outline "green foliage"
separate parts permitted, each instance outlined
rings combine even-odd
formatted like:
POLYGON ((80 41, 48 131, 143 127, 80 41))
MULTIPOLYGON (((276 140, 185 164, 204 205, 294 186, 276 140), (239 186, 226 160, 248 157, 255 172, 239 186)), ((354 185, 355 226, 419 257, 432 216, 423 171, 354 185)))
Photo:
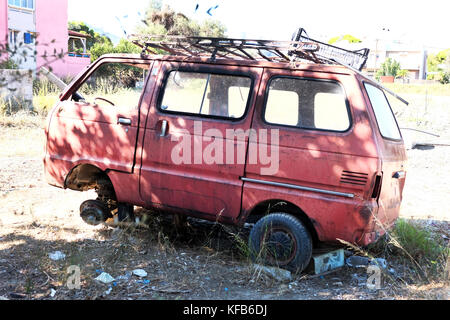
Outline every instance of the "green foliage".
POLYGON ((404 249, 414 258, 418 261, 422 260, 422 258, 426 258, 429 260, 437 260, 441 255, 445 253, 445 247, 443 246, 433 238, 431 233, 424 229, 402 219, 400 219, 397 223, 393 231, 393 235, 404 249))
POLYGON ((338 36, 335 37, 329 40, 328 44, 333 44, 339 41, 345 40, 349 42, 350 43, 359 43, 363 42, 359 39, 351 35, 347 34, 346 35, 338 36))
POLYGON ((122 38, 119 43, 115 46, 111 43, 98 43, 93 46, 90 51, 91 57, 91 62, 96 60, 103 55, 107 54, 118 53, 140 53, 141 49, 132 43, 122 38))
POLYGON ((376 74, 376 78, 378 79, 382 76, 392 76, 397 77, 399 72, 401 68, 399 62, 390 58, 387 58, 383 64, 382 64, 380 69, 378 70, 376 74))
POLYGON ((18 69, 18 66, 13 60, 9 59, 8 59, 1 62, 0 63, 0 69, 18 69))
POLYGON ((86 40, 86 45, 88 50, 90 50, 95 44, 102 43, 108 44, 108 43, 112 45, 112 41, 106 36, 103 36, 96 32, 91 28, 83 22, 79 22, 71 21, 68 24, 68 29, 74 31, 82 33, 89 36, 86 40))
POLYGON ((399 78, 402 78, 403 79, 407 77, 409 73, 408 70, 405 70, 403 69, 398 71, 396 76, 399 78))
POLYGON ((446 84, 450 83, 450 48, 441 51, 436 54, 431 54, 428 56, 427 63, 428 72, 431 73, 427 77, 428 80, 438 80, 441 84, 446 84))
POLYGON ((151 1, 144 20, 142 20, 144 26, 138 26, 137 31, 141 34, 164 35, 202 36, 217 37, 224 37, 226 29, 225 26, 218 21, 214 20, 208 20, 202 23, 192 20, 182 13, 178 13, 168 6, 162 6, 160 1, 151 1))

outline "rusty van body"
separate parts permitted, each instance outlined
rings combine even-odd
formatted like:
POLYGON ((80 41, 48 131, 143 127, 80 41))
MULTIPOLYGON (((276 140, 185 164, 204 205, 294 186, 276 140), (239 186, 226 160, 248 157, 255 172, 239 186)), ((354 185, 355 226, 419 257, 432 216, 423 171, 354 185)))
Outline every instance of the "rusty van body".
POLYGON ((103 56, 82 72, 63 92, 58 103, 49 115, 46 128, 45 171, 47 182, 54 186, 82 191, 96 189, 99 197, 82 205, 81 214, 87 223, 98 224, 118 213, 121 220, 132 217, 133 206, 162 208, 180 214, 233 225, 254 224, 249 242, 251 248, 258 252, 266 242, 273 250, 265 260, 291 269, 304 270, 311 257, 311 250, 316 243, 343 240, 363 246, 377 241, 398 219, 406 173, 406 155, 402 137, 384 90, 377 83, 344 66, 321 63, 295 63, 214 57, 141 54, 103 56), (125 90, 112 90, 105 96, 86 98, 95 86, 98 79, 109 79, 125 90), (250 154, 263 146, 270 147, 265 160, 250 154), (270 171, 267 156, 275 154, 275 170, 270 171), (219 150, 227 154, 218 157, 219 150))

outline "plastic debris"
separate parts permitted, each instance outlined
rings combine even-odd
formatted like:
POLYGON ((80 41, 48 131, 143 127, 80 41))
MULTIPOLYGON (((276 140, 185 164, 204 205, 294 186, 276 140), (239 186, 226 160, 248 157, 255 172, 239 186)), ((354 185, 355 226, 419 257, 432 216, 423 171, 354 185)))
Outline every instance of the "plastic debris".
POLYGON ((56 251, 54 252, 49 254, 49 258, 54 261, 57 261, 65 259, 66 255, 60 251, 56 251))
POLYGON ((109 274, 104 272, 94 279, 96 280, 106 284, 108 284, 116 280, 109 274))
POLYGON ((146 277, 148 274, 145 270, 141 269, 135 269, 137 270, 133 270, 133 274, 141 278, 146 277))
POLYGON ((132 273, 130 272, 126 272, 126 274, 124 275, 119 276, 115 279, 118 281, 129 281, 132 275, 132 273))
POLYGON ((346 264, 351 267, 362 268, 362 267, 366 267, 369 265, 370 259, 366 257, 356 256, 350 256, 350 257, 346 259, 346 264))
POLYGON ((375 265, 381 267, 383 269, 387 269, 388 265, 387 261, 385 259, 381 258, 378 258, 374 259, 370 261, 370 265, 375 265))
POLYGON ((371 259, 367 257, 356 256, 352 256, 348 258, 347 257, 346 264, 351 267, 361 268, 365 268, 370 265, 373 265, 381 267, 383 269, 387 269, 388 265, 387 261, 383 258, 379 258, 371 259))
POLYGON ((50 291, 50 295, 52 298, 55 297, 55 296, 57 292, 56 290, 52 288, 50 291))
POLYGON ((292 275, 290 271, 274 267, 270 267, 258 265, 254 265, 255 270, 258 272, 263 272, 267 274, 273 278, 279 281, 291 281, 292 279, 292 275))
POLYGON ((105 291, 105 295, 109 295, 112 291, 112 287, 109 287, 109 289, 105 291))
POLYGON ((137 283, 144 284, 150 284, 150 280, 146 279, 144 280, 140 280, 136 281, 137 283))

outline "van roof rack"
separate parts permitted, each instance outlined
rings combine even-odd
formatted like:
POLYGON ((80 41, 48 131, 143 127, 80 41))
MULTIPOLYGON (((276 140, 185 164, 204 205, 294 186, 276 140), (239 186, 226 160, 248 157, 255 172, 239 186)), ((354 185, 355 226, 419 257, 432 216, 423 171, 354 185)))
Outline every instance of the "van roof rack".
POLYGON ((369 49, 363 49, 355 51, 351 51, 324 43, 307 37, 305 30, 301 28, 297 33, 293 41, 282 41, 226 38, 200 37, 169 36, 165 35, 131 35, 130 40, 136 45, 143 49, 142 54, 157 54, 163 52, 173 55, 201 57, 208 57, 214 60, 218 57, 242 60, 254 60, 252 61, 264 60, 274 62, 295 62, 301 60, 311 61, 315 63, 326 64, 332 62, 339 64, 344 64, 361 71, 367 61, 369 53, 369 49))

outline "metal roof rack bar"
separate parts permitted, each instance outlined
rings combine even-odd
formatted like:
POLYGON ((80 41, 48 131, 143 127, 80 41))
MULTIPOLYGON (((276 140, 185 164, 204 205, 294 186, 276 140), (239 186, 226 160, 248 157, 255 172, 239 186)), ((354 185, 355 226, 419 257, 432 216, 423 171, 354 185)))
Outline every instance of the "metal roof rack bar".
POLYGON ((193 37, 154 35, 130 35, 131 41, 143 49, 142 54, 147 54, 166 53, 173 55, 216 58, 217 57, 244 60, 264 60, 274 62, 283 62, 287 63, 305 60, 317 63, 330 63, 330 61, 337 60, 346 65, 361 71, 368 59, 369 49, 363 49, 355 51, 351 51, 324 43, 307 37, 304 29, 299 29, 294 40, 296 41, 282 41, 204 37, 193 37))

